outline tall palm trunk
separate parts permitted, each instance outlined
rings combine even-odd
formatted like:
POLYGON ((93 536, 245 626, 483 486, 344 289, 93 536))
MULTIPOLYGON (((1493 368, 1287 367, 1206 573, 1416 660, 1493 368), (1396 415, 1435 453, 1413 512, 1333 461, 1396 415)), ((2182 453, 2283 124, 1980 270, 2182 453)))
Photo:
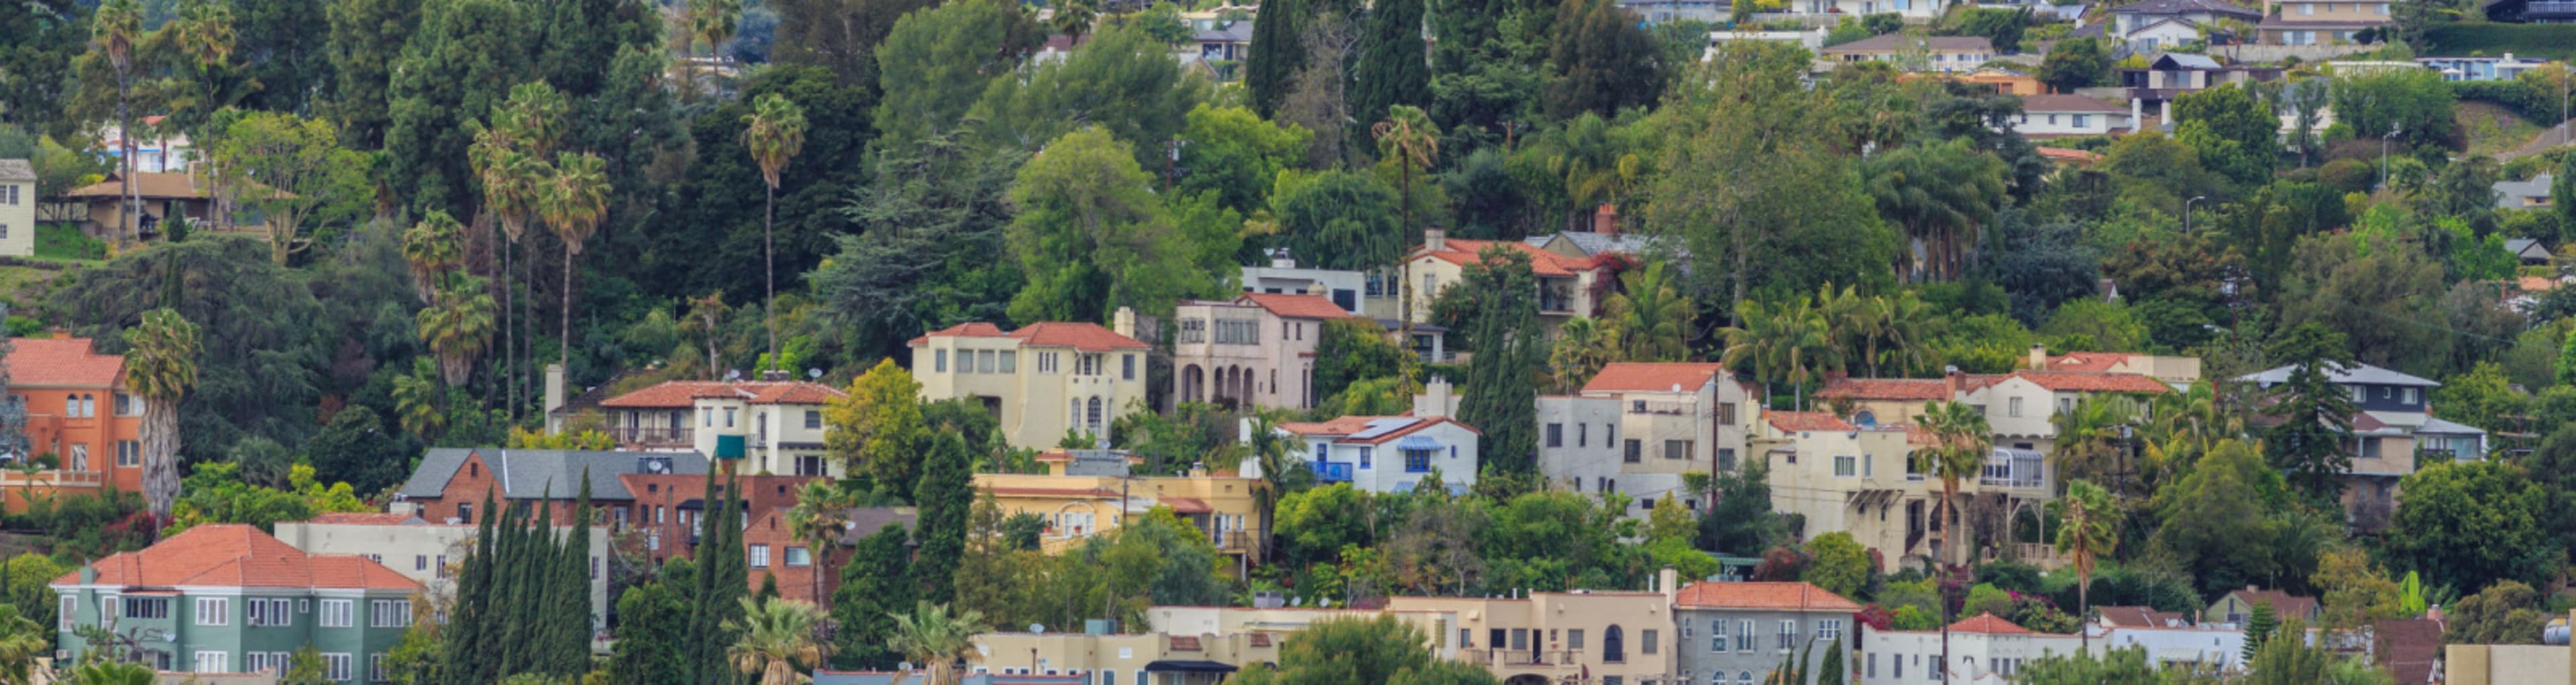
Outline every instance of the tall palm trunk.
POLYGON ((2089 612, 2089 573, 2079 573, 2079 610, 2077 616, 2079 623, 2079 640, 2081 653, 2090 654, 2089 647, 2089 629, 2084 624, 2084 618, 2089 612))
POLYGON ((775 324, 774 251, 774 204, 775 186, 765 185, 764 250, 765 294, 764 309, 764 325, 766 329, 768 357, 766 366, 774 368, 779 364, 775 324))
POLYGON ((172 506, 182 486, 176 463, 180 443, 177 402, 171 399, 145 396, 146 412, 141 422, 139 436, 145 461, 142 485, 155 522, 153 529, 156 538, 160 529, 170 521, 172 506))
POLYGON ((500 374, 506 415, 515 423, 517 416, 517 378, 519 370, 515 353, 517 349, 517 312, 514 294, 514 280, 516 273, 512 268, 512 252, 517 240, 508 238, 506 231, 500 246, 504 262, 500 280, 503 293, 502 302, 502 325, 504 336, 502 363, 495 365, 500 374))
MULTIPOLYGON (((1949 591, 1948 564, 1945 560, 1937 566, 1943 576, 1935 585, 1941 619, 1942 661, 1939 672, 1942 683, 1950 682, 1951 655, 1950 626, 1953 620, 1949 591)), ((1955 501, 1957 486, 1956 477, 1944 479, 1944 495, 1941 516, 1943 520, 1943 557, 1952 556, 1958 547, 1955 501)))
POLYGON ((562 277, 561 309, 559 313, 560 333, 562 341, 559 345, 559 354, 558 367, 568 373, 570 300, 572 292, 571 287, 574 264, 572 246, 568 240, 564 254, 564 267, 562 277))
POLYGON ((134 142, 135 131, 130 113, 130 79, 123 59, 119 59, 117 115, 120 128, 120 169, 123 175, 121 186, 124 197, 124 218, 117 230, 119 239, 127 238, 130 231, 132 239, 140 241, 140 205, 136 156, 140 153, 134 142))

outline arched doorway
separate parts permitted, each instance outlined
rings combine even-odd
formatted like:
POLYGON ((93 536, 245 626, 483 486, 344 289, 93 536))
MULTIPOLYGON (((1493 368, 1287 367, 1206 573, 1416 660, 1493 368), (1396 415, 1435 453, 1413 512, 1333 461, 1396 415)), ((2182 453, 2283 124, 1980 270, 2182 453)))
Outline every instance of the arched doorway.
POLYGON ((1621 627, 1617 625, 1611 625, 1606 629, 1602 641, 1602 652, 1604 661, 1610 663, 1624 663, 1624 635, 1621 627))
POLYGON ((1204 368, 1192 363, 1183 367, 1179 374, 1180 379, 1179 402, 1198 402, 1205 401, 1206 381, 1204 368))

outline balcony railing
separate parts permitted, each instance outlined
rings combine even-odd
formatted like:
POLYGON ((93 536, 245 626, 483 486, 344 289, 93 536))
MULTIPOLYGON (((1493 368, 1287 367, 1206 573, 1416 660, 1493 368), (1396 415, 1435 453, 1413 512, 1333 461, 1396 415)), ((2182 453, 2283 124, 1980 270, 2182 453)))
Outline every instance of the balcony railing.
POLYGON ((1466 650, 1462 655, 1465 661, 1478 666, 1490 667, 1498 664, 1505 666, 1557 666, 1574 665, 1580 661, 1583 650, 1520 650, 1487 648, 1466 650))
POLYGON ((626 426, 628 427, 611 427, 608 432, 613 439, 622 444, 683 444, 693 442, 693 427, 667 427, 626 426))
POLYGON ((1670 415, 1689 415, 1698 404, 1689 402, 1633 400, 1630 405, 1631 413, 1670 415))
POLYGON ((2525 5, 2524 16, 2528 18, 2543 16, 2559 16, 2576 15, 2576 2, 2529 2, 2525 5))
POLYGON ((1551 293, 1543 292, 1539 298, 1539 309, 1544 312, 1557 313, 1565 313, 1573 311, 1571 296, 1561 293, 1551 293))
POLYGON ((1319 483, 1325 483, 1350 482, 1353 477, 1353 464, 1345 462, 1314 462, 1311 466, 1319 483))

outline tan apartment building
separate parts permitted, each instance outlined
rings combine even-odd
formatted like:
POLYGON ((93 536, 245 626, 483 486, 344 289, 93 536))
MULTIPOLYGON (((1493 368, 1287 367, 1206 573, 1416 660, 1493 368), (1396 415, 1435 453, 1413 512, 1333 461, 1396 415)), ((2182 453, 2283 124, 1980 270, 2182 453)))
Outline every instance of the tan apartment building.
POLYGON ((1832 68, 1840 64, 1873 61, 1890 62, 1903 71, 1952 73, 1975 72, 1997 53, 1990 41, 1980 36, 1917 36, 1899 32, 1880 35, 1826 48, 1821 52, 1819 70, 1832 68))
POLYGON ((2365 30, 2387 26, 2393 21, 2391 0, 2272 0, 2257 28, 2261 44, 2298 46, 2351 44, 2356 42, 2356 34, 2365 30))
POLYGON ((667 381, 602 400, 598 407, 620 449, 639 451, 689 451, 732 458, 739 451, 742 473, 843 477, 843 466, 826 458, 824 409, 832 402, 846 397, 846 392, 824 384, 797 381, 667 381))
MULTIPOLYGON (((435 595, 453 597, 455 576, 473 552, 478 526, 464 523, 432 523, 412 513, 323 513, 305 521, 277 522, 275 538, 308 554, 365 557, 428 588, 435 595)), ((608 598, 608 563, 613 530, 607 525, 595 525, 587 540, 591 570, 588 581, 594 628, 604 630, 608 598)), ((559 524, 551 529, 558 538, 570 535, 574 527, 559 524)))
POLYGON ((911 340, 913 377, 921 384, 925 402, 972 397, 994 413, 1005 436, 1016 448, 1050 449, 1072 435, 1108 441, 1113 420, 1125 412, 1145 410, 1148 344, 1134 338, 1134 313, 1122 307, 1117 314, 1117 330, 1089 323, 1043 322, 1006 332, 989 323, 968 323, 933 332, 911 340))
POLYGON ((1121 453, 1086 450, 1076 452, 1054 451, 1038 456, 1049 468, 1049 474, 978 473, 973 480, 978 493, 992 495, 1005 517, 1027 511, 1046 520, 1040 547, 1051 554, 1078 548, 1091 537, 1116 530, 1128 516, 1145 514, 1157 507, 1168 507, 1181 519, 1208 535, 1218 551, 1244 562, 1260 557, 1258 534, 1264 516, 1253 494, 1258 479, 1208 473, 1202 466, 1182 476, 1133 476, 1126 469, 1133 458, 1121 453))
POLYGON ((1538 404, 1540 472, 1556 484, 1583 493, 1617 492, 1628 497, 1627 515, 1643 517, 1667 492, 1688 507, 1700 509, 1704 497, 1683 487, 1684 473, 1715 473, 1735 471, 1747 445, 1748 425, 1762 413, 1750 391, 1719 363, 1629 363, 1609 363, 1573 396, 1540 396, 1538 404))
POLYGON ((1205 402, 1228 408, 1251 407, 1305 409, 1320 401, 1312 380, 1315 353, 1326 322, 1346 319, 1366 321, 1321 295, 1248 293, 1227 301, 1189 301, 1177 305, 1173 319, 1173 345, 1172 402, 1205 402))
POLYGON ((1454 618, 1449 627, 1456 643, 1455 659, 1486 668, 1506 685, 1539 685, 1574 682, 1662 685, 1677 682, 1677 643, 1672 572, 1662 573, 1660 589, 1651 591, 1611 591, 1533 592, 1518 598, 1392 597, 1386 609, 1401 612, 1438 612, 1454 618))
MULTIPOLYGON (((1444 229, 1425 229, 1425 242, 1408 257, 1409 277, 1414 280, 1411 315, 1416 324, 1429 321, 1433 299, 1447 286, 1463 282, 1469 267, 1482 262, 1481 252, 1489 248, 1521 251, 1530 258, 1532 271, 1538 283, 1537 297, 1540 319, 1551 331, 1569 319, 1595 317, 1599 306, 1594 296, 1604 275, 1599 263, 1593 258, 1568 256, 1526 242, 1447 239, 1444 229)), ((1412 348, 1421 349, 1429 343, 1418 334, 1412 348)))
POLYGON ((1452 617, 1443 612, 1283 607, 1261 608, 1157 606, 1146 610, 1148 625, 1127 627, 1128 633, 1108 621, 1095 621, 1085 626, 1044 626, 1045 632, 998 632, 975 635, 973 641, 982 656, 974 673, 1086 675, 1093 684, 1178 685, 1213 684, 1246 665, 1276 663, 1285 640, 1315 623, 1335 619, 1368 620, 1388 614, 1420 631, 1439 658, 1454 658, 1456 645, 1439 641, 1450 638, 1452 617))
POLYGON ((2004 524, 2014 514, 2038 514, 2054 496, 2055 475, 2043 452, 1997 445, 1977 475, 1959 480, 1960 533, 1952 536, 1941 513, 1942 481, 1928 475, 1915 454, 1936 444, 1929 432, 1906 424, 1859 425, 1827 412, 1767 412, 1752 443, 1767 466, 1775 510, 1804 516, 1803 538, 1835 531, 1849 531, 1861 546, 1881 551, 1883 570, 1890 571, 1928 559, 1960 564, 1971 559, 2016 559, 2052 569, 2058 562, 2046 544, 2014 542, 2004 524))

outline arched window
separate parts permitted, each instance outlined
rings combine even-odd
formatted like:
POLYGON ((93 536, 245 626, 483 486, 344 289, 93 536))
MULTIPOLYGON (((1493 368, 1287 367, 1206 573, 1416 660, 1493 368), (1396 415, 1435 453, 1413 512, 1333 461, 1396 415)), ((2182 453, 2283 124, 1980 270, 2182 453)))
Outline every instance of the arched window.
POLYGON ((1087 423, 1089 431, 1094 436, 1106 435, 1104 421, 1103 400, 1098 397, 1092 397, 1088 403, 1087 414, 1088 418, 1087 423))
POLYGON ((1617 625, 1611 625, 1605 631, 1602 643, 1603 660, 1610 663, 1624 663, 1624 640, 1622 628, 1617 625))
POLYGON ((1067 427, 1069 431, 1079 432, 1082 428, 1083 410, 1082 399, 1075 398, 1069 401, 1069 415, 1067 427))
POLYGON ((1749 671, 1740 671, 1737 678, 1742 682, 1747 683, 1753 683, 1754 679, 1752 675, 1749 671))
POLYGON ((1864 409, 1856 412, 1853 416, 1852 423, 1860 427, 1873 427, 1877 425, 1874 413, 1868 409, 1864 409))
POLYGON ((86 418, 95 417, 95 400, 94 395, 84 394, 80 398, 79 407, 78 411, 74 413, 74 416, 86 418))

